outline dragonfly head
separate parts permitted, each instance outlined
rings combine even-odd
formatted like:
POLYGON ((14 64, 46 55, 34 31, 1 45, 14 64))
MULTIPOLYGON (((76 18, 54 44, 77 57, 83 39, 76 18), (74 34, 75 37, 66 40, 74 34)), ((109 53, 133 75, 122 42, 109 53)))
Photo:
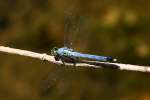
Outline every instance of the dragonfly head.
POLYGON ((51 55, 54 56, 58 55, 57 51, 58 49, 59 48, 55 47, 51 50, 51 55))

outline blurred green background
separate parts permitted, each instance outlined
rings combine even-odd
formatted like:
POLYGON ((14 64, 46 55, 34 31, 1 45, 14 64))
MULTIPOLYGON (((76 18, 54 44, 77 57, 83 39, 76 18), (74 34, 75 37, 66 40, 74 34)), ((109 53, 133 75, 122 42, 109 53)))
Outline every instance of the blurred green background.
MULTIPOLYGON (((50 50, 55 46, 61 47, 64 43, 64 35, 67 34, 70 39, 73 40, 73 46, 76 50, 87 53, 112 56, 118 58, 118 61, 122 63, 126 63, 142 65, 150 65, 150 44, 149 46, 150 41, 149 37, 150 31, 150 0, 87 0, 89 1, 83 0, 0 0, 0 45, 29 50, 37 52, 46 53, 50 54, 50 50), (68 22, 64 20, 69 11, 73 15, 72 22, 74 25, 65 30, 65 23, 68 22)), ((74 68, 55 65, 48 62, 44 62, 39 60, 21 56, 2 53, 0 53, 0 100, 150 100, 150 74, 146 73, 135 72, 103 69, 81 68, 74 68)))

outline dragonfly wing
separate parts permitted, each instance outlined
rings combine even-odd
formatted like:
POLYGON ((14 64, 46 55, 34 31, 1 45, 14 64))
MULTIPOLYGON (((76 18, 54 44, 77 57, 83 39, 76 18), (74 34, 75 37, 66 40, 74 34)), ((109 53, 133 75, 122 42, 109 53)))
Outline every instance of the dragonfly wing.
POLYGON ((81 63, 85 63, 91 65, 99 66, 103 68, 117 69, 120 67, 116 65, 111 63, 107 63, 96 61, 82 60, 78 61, 81 63))
POLYGON ((65 13, 64 22, 64 47, 70 47, 68 48, 72 47, 72 43, 70 34, 71 32, 71 27, 70 29, 71 25, 71 17, 70 19, 71 15, 70 13, 65 13))
POLYGON ((64 34, 65 32, 64 39, 64 46, 70 48, 74 47, 73 46, 74 41, 76 36, 80 29, 80 16, 77 16, 79 15, 75 12, 71 11, 67 11, 66 13, 65 11, 64 22, 64 34))

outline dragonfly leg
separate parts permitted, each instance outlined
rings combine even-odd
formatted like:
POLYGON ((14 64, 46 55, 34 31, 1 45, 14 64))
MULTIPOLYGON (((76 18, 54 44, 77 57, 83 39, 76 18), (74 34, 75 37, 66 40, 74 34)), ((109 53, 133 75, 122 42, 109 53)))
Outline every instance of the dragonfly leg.
POLYGON ((73 63, 73 67, 76 67, 76 63, 73 63))
POLYGON ((56 61, 59 61, 60 59, 60 57, 58 56, 56 56, 54 57, 56 61))
POLYGON ((65 62, 62 60, 61 60, 63 64, 63 66, 65 66, 65 62))
POLYGON ((73 67, 76 67, 76 62, 75 58, 69 57, 68 58, 70 59, 68 59, 70 63, 74 64, 73 65, 73 67))

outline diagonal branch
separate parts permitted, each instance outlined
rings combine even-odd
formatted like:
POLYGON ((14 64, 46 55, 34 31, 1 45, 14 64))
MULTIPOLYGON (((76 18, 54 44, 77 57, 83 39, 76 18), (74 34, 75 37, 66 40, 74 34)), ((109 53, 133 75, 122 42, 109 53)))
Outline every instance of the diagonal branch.
MULTIPOLYGON (((85 61, 81 61, 81 62, 76 64, 76 66, 84 67, 99 68, 107 68, 116 69, 123 70, 134 71, 145 72, 149 72, 150 74, 150 67, 148 66, 141 66, 137 65, 125 64, 117 63, 101 62, 97 62, 85 61)), ((36 58, 41 60, 45 60, 52 63, 60 65, 64 64, 61 61, 55 61, 54 56, 46 55, 48 54, 44 53, 43 54, 30 51, 18 49, 8 47, 0 46, 0 51, 3 52, 11 54, 17 54, 23 56, 27 56, 32 58, 36 58)), ((69 66, 73 66, 73 64, 65 64, 65 65, 69 66)))

